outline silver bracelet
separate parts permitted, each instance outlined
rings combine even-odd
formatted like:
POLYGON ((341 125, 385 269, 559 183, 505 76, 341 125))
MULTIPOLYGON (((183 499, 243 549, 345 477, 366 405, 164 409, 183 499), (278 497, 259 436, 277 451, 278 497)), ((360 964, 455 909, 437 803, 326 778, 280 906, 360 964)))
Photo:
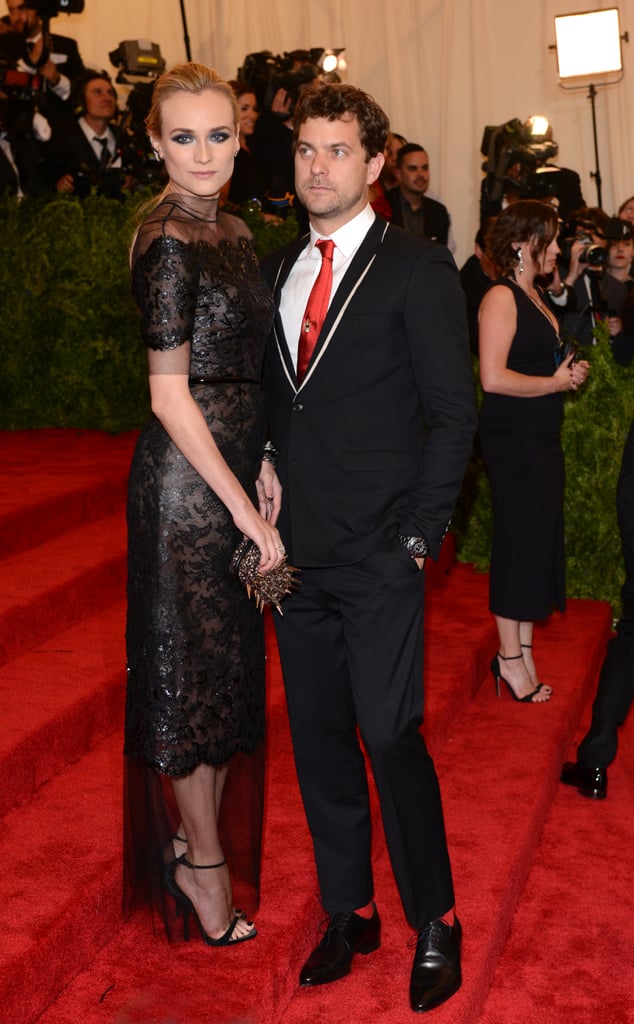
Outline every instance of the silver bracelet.
POLYGON ((266 461, 270 463, 275 467, 277 464, 278 452, 274 445, 269 440, 264 445, 262 455, 262 461, 266 461))

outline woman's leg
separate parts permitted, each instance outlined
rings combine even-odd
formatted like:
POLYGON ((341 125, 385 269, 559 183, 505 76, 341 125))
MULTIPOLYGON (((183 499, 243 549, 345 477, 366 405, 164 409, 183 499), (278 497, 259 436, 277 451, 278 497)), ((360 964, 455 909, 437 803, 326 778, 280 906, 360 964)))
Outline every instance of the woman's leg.
MULTIPOLYGON (((506 618, 499 616, 495 616, 499 639, 500 673, 508 683, 517 697, 521 699, 536 689, 537 683, 533 683, 524 658, 517 656, 525 653, 522 649, 522 643, 532 642, 532 636, 533 624, 506 618), (531 639, 522 641, 522 635, 526 636, 530 635, 531 639)), ((550 694, 541 690, 533 698, 534 702, 543 702, 549 699, 550 694)))
MULTIPOLYGON (((533 650, 534 622, 519 622, 519 633, 524 663, 528 672, 533 688, 536 688, 540 683, 534 661, 533 650)), ((552 687, 542 683, 542 689, 544 693, 552 694, 552 687)))
MULTIPOLYGON (((207 765, 199 765, 189 775, 172 780, 175 795, 181 818, 181 827, 178 834, 187 838, 187 860, 195 866, 193 870, 183 865, 177 866, 175 877, 177 884, 193 902, 203 927, 210 937, 218 938, 226 932, 233 917, 231 883, 227 864, 212 870, 196 870, 199 866, 220 864, 224 858, 218 831, 218 818, 221 798, 228 766, 217 769, 207 765)), ((233 938, 238 939, 252 930, 251 925, 240 918, 234 929, 233 938)))

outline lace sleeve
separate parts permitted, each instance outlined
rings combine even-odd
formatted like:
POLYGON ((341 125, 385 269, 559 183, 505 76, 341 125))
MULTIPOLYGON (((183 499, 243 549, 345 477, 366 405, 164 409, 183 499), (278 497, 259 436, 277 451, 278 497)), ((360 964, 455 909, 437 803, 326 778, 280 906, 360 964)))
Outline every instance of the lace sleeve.
POLYGON ((167 352, 178 348, 191 340, 193 328, 199 282, 199 277, 194 254, 191 247, 175 238, 165 236, 155 238, 149 247, 134 263, 132 274, 132 289, 141 313, 144 341, 148 348, 160 352, 167 352))

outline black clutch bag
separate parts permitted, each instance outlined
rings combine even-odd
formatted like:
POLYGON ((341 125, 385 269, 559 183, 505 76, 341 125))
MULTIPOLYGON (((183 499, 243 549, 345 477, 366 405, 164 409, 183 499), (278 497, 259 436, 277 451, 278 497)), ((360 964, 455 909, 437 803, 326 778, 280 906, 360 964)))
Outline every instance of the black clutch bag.
POLYGON ((249 598, 253 597, 261 613, 268 604, 274 606, 279 613, 283 614, 280 603, 285 596, 298 586, 296 575, 300 570, 287 564, 286 558, 274 569, 265 573, 259 572, 260 551, 256 544, 245 536, 233 554, 230 565, 230 572, 245 586, 249 598))

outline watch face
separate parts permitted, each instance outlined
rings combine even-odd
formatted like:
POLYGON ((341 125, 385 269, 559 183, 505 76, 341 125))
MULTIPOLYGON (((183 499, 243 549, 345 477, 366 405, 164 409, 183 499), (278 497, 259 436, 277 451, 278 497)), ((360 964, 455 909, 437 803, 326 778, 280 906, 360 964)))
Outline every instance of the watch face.
POLYGON ((425 538, 399 535, 399 540, 403 545, 412 557, 427 557, 429 553, 429 544, 425 538))

